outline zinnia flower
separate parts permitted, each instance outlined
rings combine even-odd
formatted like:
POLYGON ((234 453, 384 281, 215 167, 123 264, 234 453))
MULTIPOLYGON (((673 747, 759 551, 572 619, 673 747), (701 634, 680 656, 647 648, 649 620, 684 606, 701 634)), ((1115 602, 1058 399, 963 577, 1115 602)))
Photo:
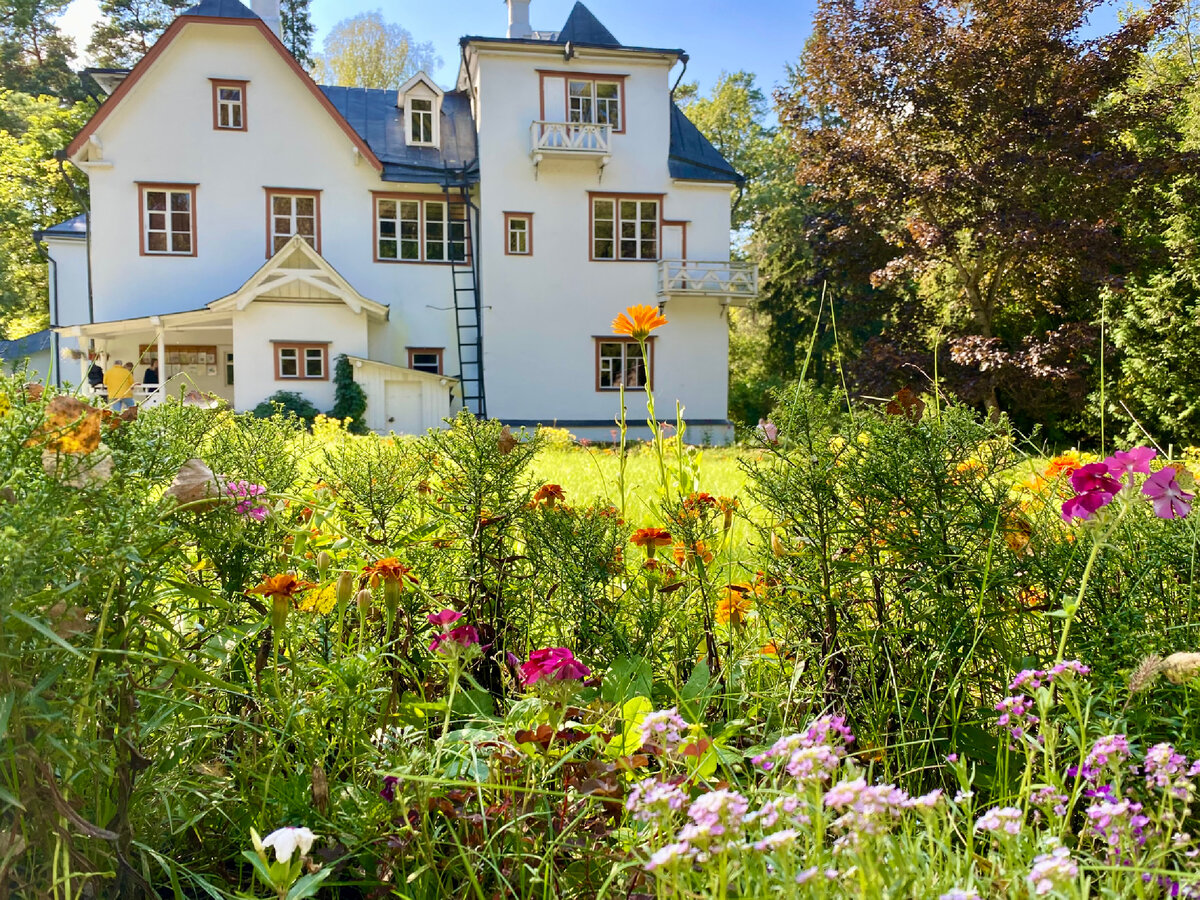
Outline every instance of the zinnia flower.
POLYGON ((1184 491, 1176 479, 1177 471, 1174 467, 1167 467, 1148 477, 1142 487, 1142 492, 1151 499, 1155 513, 1159 518, 1169 519, 1186 517, 1190 511, 1193 494, 1184 491))
POLYGON ((659 314, 657 307, 646 305, 634 305, 629 307, 612 321, 612 332, 617 335, 628 335, 639 342, 645 340, 653 330, 668 323, 667 319, 659 314))
POLYGON ((571 650, 564 647, 539 649, 532 652, 528 661, 521 665, 521 681, 527 686, 532 685, 541 680, 561 681, 581 680, 591 674, 591 670, 575 658, 571 650))

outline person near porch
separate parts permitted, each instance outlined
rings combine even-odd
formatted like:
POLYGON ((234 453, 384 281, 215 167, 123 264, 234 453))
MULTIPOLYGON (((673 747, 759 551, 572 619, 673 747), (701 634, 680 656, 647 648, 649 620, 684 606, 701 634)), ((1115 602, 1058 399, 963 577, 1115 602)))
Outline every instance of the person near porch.
POLYGON ((87 381, 89 385, 94 391, 104 383, 104 371, 97 360, 93 359, 87 374, 87 381))
POLYGON ((157 386, 159 383, 159 370, 157 357, 150 360, 148 367, 143 374, 142 384, 148 387, 157 386))
POLYGON ((104 375, 104 381, 112 409, 119 412, 134 405, 132 394, 133 386, 132 363, 126 364, 117 359, 104 375))

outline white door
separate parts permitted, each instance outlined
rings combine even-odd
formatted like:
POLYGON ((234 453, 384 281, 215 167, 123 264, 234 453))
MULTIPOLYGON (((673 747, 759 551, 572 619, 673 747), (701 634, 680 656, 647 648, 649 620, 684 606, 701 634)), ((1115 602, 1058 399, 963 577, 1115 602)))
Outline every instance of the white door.
POLYGON ((403 434, 422 434, 425 430, 422 412, 422 387, 418 383, 390 380, 385 383, 385 430, 403 434))

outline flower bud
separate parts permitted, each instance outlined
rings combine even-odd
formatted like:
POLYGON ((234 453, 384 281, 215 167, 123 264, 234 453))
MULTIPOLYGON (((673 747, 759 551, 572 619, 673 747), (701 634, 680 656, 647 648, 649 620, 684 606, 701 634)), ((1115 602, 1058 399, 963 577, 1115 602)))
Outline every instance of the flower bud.
POLYGON ((362 616, 366 616, 370 609, 372 602, 372 592, 367 588, 363 588, 358 591, 356 597, 356 601, 359 611, 362 616))
POLYGON ((327 551, 321 550, 316 557, 316 563, 319 575, 324 580, 332 564, 332 558, 327 551))
POLYGON ((343 604, 349 601, 353 593, 354 585, 354 577, 352 573, 348 572, 343 572, 339 577, 336 583, 336 599, 339 604, 343 604))
POLYGON ((272 602, 272 626, 277 632, 282 630, 285 626, 290 607, 290 598, 285 595, 276 594, 271 596, 272 602))
POLYGON ((394 614, 399 604, 402 586, 399 580, 390 578, 384 580, 384 599, 385 605, 390 612, 394 614))

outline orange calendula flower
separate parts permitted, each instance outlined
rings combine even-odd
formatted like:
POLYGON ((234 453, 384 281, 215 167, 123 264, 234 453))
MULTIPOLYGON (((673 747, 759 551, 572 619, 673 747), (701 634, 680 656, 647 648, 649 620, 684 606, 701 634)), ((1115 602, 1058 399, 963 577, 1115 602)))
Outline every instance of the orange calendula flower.
POLYGON ((563 500, 565 495, 562 487, 557 484, 545 484, 536 492, 533 498, 535 503, 542 503, 552 507, 559 501, 563 500))
POLYGON ((745 624, 747 617, 753 606, 753 601, 751 597, 731 587, 725 590, 724 595, 718 602, 715 611, 715 619, 717 623, 723 625, 740 626, 745 624))
POLYGON ((1070 450, 1051 459, 1044 473, 1044 478, 1051 481, 1063 476, 1068 476, 1084 464, 1082 456, 1078 451, 1070 450))
POLYGON ((364 567, 363 574, 360 580, 360 586, 364 587, 368 584, 376 588, 380 583, 398 585, 402 585, 405 578, 415 584, 420 581, 408 567, 399 562, 398 558, 390 557, 375 562, 364 567))
POLYGON ((316 586, 315 584, 298 578, 290 573, 284 573, 268 577, 259 585, 248 592, 273 599, 278 598, 292 599, 296 594, 316 586))
POLYGON ((668 319, 659 314, 658 307, 646 305, 634 305, 629 307, 612 321, 612 332, 617 335, 628 335, 639 341, 644 341, 653 330, 668 323, 668 319))

